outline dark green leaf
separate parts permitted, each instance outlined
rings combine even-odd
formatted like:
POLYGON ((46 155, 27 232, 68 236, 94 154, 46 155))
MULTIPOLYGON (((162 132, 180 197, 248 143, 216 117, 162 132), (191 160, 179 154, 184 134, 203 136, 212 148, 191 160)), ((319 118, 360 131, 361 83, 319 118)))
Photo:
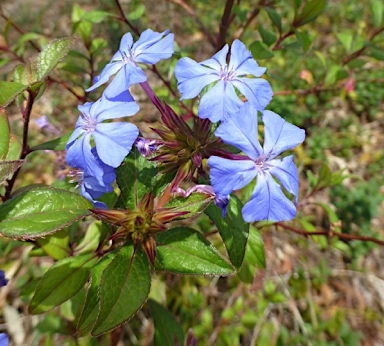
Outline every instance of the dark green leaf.
POLYGON ((90 285, 88 289, 86 298, 84 306, 78 319, 77 328, 80 332, 94 325, 95 321, 96 322, 99 311, 99 300, 98 293, 100 285, 101 278, 104 270, 109 265, 119 252, 119 249, 115 249, 115 250, 106 254, 91 270, 91 280, 90 285))
POLYGON ((170 312, 160 304, 153 300, 149 300, 149 304, 151 312, 151 315, 153 319, 155 332, 154 333, 154 346, 174 346, 176 339, 179 346, 184 345, 184 336, 182 328, 180 324, 176 320, 170 312))
POLYGON ((0 108, 6 107, 11 102, 24 91, 28 88, 28 86, 18 83, 14 82, 10 82, 0 81, 0 108))
POLYGON ((42 150, 64 150, 66 149, 66 145, 72 133, 69 133, 55 139, 38 145, 32 148, 31 151, 42 150))
MULTIPOLYGON (((13 174, 18 168, 22 166, 25 161, 23 160, 16 160, 14 161, 0 161, 0 184, 1 184, 13 174)), ((0 215, 0 221, 1 219, 1 213, 0 215)), ((0 224, 0 230, 1 228, 1 222, 0 224)))
POLYGON ((35 239, 55 232, 90 214, 89 209, 93 208, 93 204, 83 197, 77 194, 64 190, 57 189, 45 186, 35 186, 20 193, 6 202, 0 205, 0 233, 4 236, 22 240, 31 239, 35 239))
POLYGON ((156 268, 160 270, 165 270, 182 274, 211 275, 227 275, 233 273, 233 268, 203 236, 203 235, 192 229, 185 227, 177 227, 164 232, 156 234, 157 249, 156 268))
POLYGON ((326 6, 327 2, 326 0, 312 0, 305 4, 305 5, 301 13, 294 19, 293 25, 296 29, 297 28, 316 19, 318 15, 322 13, 326 6))
MULTIPOLYGON (((9 123, 8 120, 5 110, 0 110, 0 160, 4 160, 6 157, 9 149, 10 133, 9 123)), ((0 182, 1 180, 1 175, 0 177, 0 182)))
POLYGON ((261 36, 263 41, 267 46, 271 46, 272 44, 276 42, 277 38, 274 32, 264 29, 262 25, 260 23, 259 28, 259 32, 261 36))
POLYGON ((205 212, 218 228, 227 250, 232 263, 236 268, 240 268, 242 264, 244 257, 249 231, 249 223, 247 223, 243 220, 242 213, 243 204, 236 196, 232 195, 227 209, 226 218, 223 220, 221 208, 217 207, 212 202, 210 205, 205 211, 205 212))
POLYGON ((260 268, 265 268, 266 264, 265 259, 263 240, 260 233, 256 228, 251 225, 249 232, 249 236, 246 249, 245 258, 245 262, 249 263, 249 264, 258 266, 260 268))
POLYGON ((187 211, 189 213, 179 217, 179 219, 188 218, 192 217, 202 212, 209 204, 213 197, 209 195, 198 192, 195 192, 186 198, 181 196, 177 197, 173 199, 163 207, 168 208, 173 208, 172 210, 176 212, 183 212, 187 211))
POLYGON ((303 49, 304 53, 307 53, 312 44, 313 41, 311 37, 309 36, 308 31, 305 30, 301 32, 297 30, 296 29, 295 33, 298 40, 303 49))
POLYGON ((278 29, 279 33, 282 33, 282 24, 280 15, 271 8, 265 7, 264 8, 272 22, 276 27, 278 29))
POLYGON ((365 52, 365 55, 369 56, 377 60, 384 61, 384 54, 383 50, 378 48, 373 47, 371 48, 365 52))
POLYGON ((49 74, 56 66, 67 54, 72 45, 74 44, 75 38, 71 37, 65 38, 55 40, 50 43, 46 46, 44 48, 41 52, 38 57, 38 62, 37 66, 38 70, 38 76, 40 80, 46 78, 49 74))
POLYGON ((274 56, 271 50, 263 43, 259 41, 256 41, 252 43, 249 48, 252 54, 253 58, 257 60, 260 59, 267 59, 274 56))
POLYGON ((121 193, 115 207, 122 208, 128 207, 133 210, 141 199, 143 195, 151 191, 155 181, 157 172, 156 163, 150 161, 141 155, 134 145, 132 150, 121 165, 116 171, 116 180, 121 192, 121 193))
POLYGON ((372 4, 372 8, 373 22, 376 28, 380 28, 382 26, 383 22, 384 4, 382 0, 374 0, 372 4))
POLYGON ((92 331, 92 335, 99 335, 115 328, 129 320, 141 307, 147 298, 149 293, 151 281, 148 261, 146 256, 139 249, 134 254, 134 246, 125 244, 119 253, 103 272, 99 291, 100 303, 100 308, 97 320, 92 331))
POLYGON ((45 312, 62 303, 73 296, 82 288, 83 288, 89 276, 89 269, 96 263, 97 259, 94 254, 89 254, 73 257, 68 257, 54 264, 45 274, 37 286, 35 294, 32 299, 29 308, 30 313, 37 314, 45 312))

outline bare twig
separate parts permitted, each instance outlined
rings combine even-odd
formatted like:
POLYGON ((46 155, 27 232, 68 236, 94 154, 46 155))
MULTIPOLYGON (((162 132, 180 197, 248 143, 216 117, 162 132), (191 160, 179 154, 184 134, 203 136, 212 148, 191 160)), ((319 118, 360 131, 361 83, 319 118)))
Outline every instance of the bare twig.
POLYGON ((234 0, 227 0, 225 6, 224 12, 222 18, 221 18, 219 34, 218 35, 216 48, 217 50, 221 49, 224 45, 226 41, 226 38, 230 22, 230 17, 234 3, 234 0))

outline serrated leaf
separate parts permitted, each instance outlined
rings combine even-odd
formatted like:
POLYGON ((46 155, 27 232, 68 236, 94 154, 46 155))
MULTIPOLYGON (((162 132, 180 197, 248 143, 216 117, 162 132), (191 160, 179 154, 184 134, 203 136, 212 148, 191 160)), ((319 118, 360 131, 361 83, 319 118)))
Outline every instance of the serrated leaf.
POLYGON ((98 293, 100 285, 101 278, 104 270, 112 261, 116 256, 120 249, 115 249, 115 250, 106 254, 91 270, 91 281, 87 293, 85 301, 84 306, 81 312, 79 311, 80 315, 78 319, 77 328, 78 331, 81 332, 90 327, 93 326, 97 319, 99 311, 99 300, 98 293))
POLYGON ((0 205, 0 232, 3 236, 22 240, 35 239, 55 232, 90 214, 89 209, 93 209, 93 204, 83 197, 75 193, 45 186, 35 186, 18 194, 14 197, 0 205))
POLYGON ((10 135, 10 130, 9 125, 8 118, 5 112, 5 110, 0 110, 0 160, 3 160, 6 156, 8 152, 9 147, 10 135))
POLYGON ((55 67, 67 54, 71 47, 75 43, 75 38, 71 37, 65 38, 55 40, 50 43, 46 46, 44 48, 41 52, 38 57, 38 61, 37 65, 38 71, 38 76, 40 80, 46 78, 49 74, 55 67))
POLYGON ((267 7, 264 7, 264 8, 272 22, 276 27, 278 29, 279 33, 282 33, 282 23, 280 15, 272 9, 267 7))
POLYGON ((301 13, 294 19, 293 25, 296 29, 297 28, 314 20, 321 14, 325 8, 327 1, 325 0, 312 0, 305 4, 305 5, 301 13))
POLYGON ((66 145, 72 133, 69 133, 55 139, 38 145, 32 148, 31 151, 42 150, 66 150, 66 145))
POLYGON ((71 249, 69 245, 69 236, 67 230, 62 230, 50 235, 36 240, 36 241, 46 254, 53 258, 53 259, 58 260, 71 256, 71 249))
POLYGON ((90 273, 89 270, 97 261, 95 254, 87 254, 74 257, 69 257, 57 262, 44 274, 37 287, 29 306, 29 312, 35 314, 46 312, 59 305, 76 294, 85 284, 88 279, 90 273))
POLYGON ((184 345, 184 336, 183 331, 181 326, 170 312, 170 311, 165 308, 154 300, 149 300, 149 305, 154 324, 154 346, 174 346, 177 339, 177 345, 184 345))
POLYGON ((175 198, 165 205, 164 208, 172 208, 172 211, 177 212, 189 212, 188 214, 182 215, 177 218, 179 219, 183 219, 192 217, 202 212, 209 204, 213 197, 209 195, 198 192, 196 192, 185 198, 181 196, 175 198))
POLYGON ((209 218, 214 222, 218 229, 225 245, 232 263, 237 269, 241 267, 244 258, 249 231, 249 223, 247 223, 243 220, 242 213, 243 204, 236 196, 232 195, 228 205, 225 220, 222 216, 222 209, 216 206, 212 202, 205 211, 209 218))
POLYGON ((0 81, 0 106, 1 108, 5 107, 24 91, 29 87, 27 86, 19 83, 13 82, 0 81))
POLYGON ((263 59, 267 59, 274 56, 271 50, 263 43, 259 41, 254 41, 249 47, 250 50, 254 59, 258 60, 263 59))
POLYGON ((177 227, 164 232, 158 233, 156 236, 157 249, 156 264, 156 268, 160 270, 165 270, 181 274, 210 275, 227 275, 233 273, 233 268, 203 236, 202 234, 190 228, 184 227, 177 227))
MULTIPOLYGON (((0 184, 1 184, 7 179, 15 172, 16 172, 18 168, 22 166, 25 161, 26 160, 16 160, 14 161, 0 161, 0 184)), ((0 215, 0 222, 1 220, 1 213, 0 215)))
POLYGON ((382 0, 374 0, 372 4, 372 9, 373 21, 374 25, 376 28, 380 28, 382 26, 383 22, 384 4, 382 0))
POLYGON ((135 254, 133 244, 125 244, 118 254, 104 271, 101 280, 99 293, 100 301, 100 308, 97 320, 92 331, 92 335, 99 335, 115 328, 129 320, 141 307, 147 298, 149 293, 151 281, 148 261, 146 256, 138 249, 135 254))
POLYGON ((274 32, 264 29, 264 27, 260 24, 258 29, 263 41, 267 46, 271 46, 272 44, 276 42, 277 38, 274 32))
POLYGON ((307 53, 313 42, 313 39, 309 36, 308 31, 305 30, 300 32, 301 31, 296 30, 295 33, 298 40, 305 54, 306 53, 307 53))
POLYGON ((133 210, 141 199, 146 193, 150 192, 155 182, 157 171, 156 163, 150 161, 141 155, 134 145, 132 150, 122 163, 120 167, 117 168, 116 173, 116 180, 121 192, 118 200, 116 204, 116 208, 123 208, 127 207, 133 210))

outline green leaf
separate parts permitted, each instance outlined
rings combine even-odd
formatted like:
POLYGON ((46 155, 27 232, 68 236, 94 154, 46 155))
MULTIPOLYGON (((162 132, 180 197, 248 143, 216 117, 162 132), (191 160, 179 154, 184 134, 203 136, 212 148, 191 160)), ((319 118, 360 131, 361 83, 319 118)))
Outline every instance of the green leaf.
POLYGON ((83 288, 90 274, 89 269, 96 263, 97 259, 94 254, 89 254, 73 257, 69 257, 57 262, 44 274, 37 287, 29 306, 29 312, 35 314, 46 312, 59 305, 73 296, 82 288, 83 288))
POLYGON ((253 58, 257 60, 266 59, 273 57, 273 54, 271 50, 263 43, 259 41, 256 41, 252 43, 249 48, 252 54, 253 58))
POLYGON ((375 47, 370 47, 365 53, 366 56, 369 56, 375 59, 380 61, 384 61, 384 54, 383 50, 375 47))
POLYGON ((120 249, 116 249, 108 253, 91 269, 91 281, 87 293, 86 299, 82 310, 78 319, 77 330, 81 332, 90 327, 93 326, 97 319, 99 311, 99 297, 98 295, 100 284, 101 279, 103 272, 116 256, 120 249))
POLYGON ((128 19, 131 20, 137 20, 141 18, 144 15, 145 11, 145 6, 141 4, 138 4, 132 12, 131 10, 129 14, 128 15, 128 19))
POLYGON ((6 159, 10 161, 14 161, 19 159, 22 151, 22 144, 20 138, 13 134, 10 135, 9 147, 6 159))
POLYGON ((7 155, 9 149, 10 133, 9 123, 8 120, 5 110, 0 110, 0 160, 4 160, 7 155))
POLYGON ((322 188, 327 187, 331 184, 332 178, 332 173, 329 167, 324 163, 323 163, 320 169, 319 173, 319 177, 317 183, 317 188, 322 188))
POLYGON ((108 44, 108 43, 105 39, 101 38, 96 38, 92 40, 90 50, 90 54, 98 55, 101 54, 104 49, 107 48, 108 44))
POLYGON ((151 281, 149 266, 147 258, 140 249, 134 252, 134 246, 125 244, 122 248, 119 253, 104 271, 101 280, 99 292, 100 300, 100 309, 96 323, 92 331, 92 335, 99 335, 115 328, 129 320, 141 307, 147 298, 149 293, 151 281))
POLYGON ((77 253, 87 253, 96 250, 99 244, 102 233, 103 233, 102 228, 102 222, 100 221, 95 221, 89 225, 84 237, 80 243, 76 246, 75 251, 77 253))
POLYGON ((99 10, 95 10, 87 13, 83 16, 82 15, 81 21, 83 21, 93 23, 99 23, 103 21, 106 17, 110 16, 114 16, 114 14, 104 11, 99 10))
POLYGON ((250 264, 258 266, 260 268, 264 268, 266 267, 264 247, 263 240, 259 231, 255 227, 251 225, 250 228, 248 240, 245 255, 245 261, 250 264))
POLYGON ((279 33, 282 33, 282 23, 280 15, 271 8, 267 7, 264 7, 264 8, 272 22, 276 27, 278 29, 279 33))
POLYGON ((0 108, 6 107, 11 102, 24 91, 28 88, 28 86, 18 83, 14 82, 10 82, 0 81, 0 108))
POLYGON ((277 38, 274 32, 264 29, 262 25, 260 24, 258 29, 263 41, 267 46, 271 46, 272 44, 276 42, 277 38))
POLYGON ((77 194, 64 190, 57 189, 45 186, 35 186, 18 194, 14 197, 0 205, 0 232, 3 236, 21 240, 34 239, 53 233, 90 214, 89 209, 93 208, 93 204, 83 197, 77 194))
POLYGON ((198 192, 196 192, 185 198, 185 197, 180 196, 173 199, 164 206, 166 208, 173 208, 172 210, 175 212, 184 212, 186 211, 190 213, 178 217, 178 219, 183 219, 192 217, 200 213, 208 206, 211 201, 213 197, 209 195, 198 192))
POLYGON ((69 246, 69 238, 67 230, 62 230, 50 235, 36 240, 45 253, 51 257, 56 260, 62 259, 70 256, 71 252, 71 248, 69 246))
POLYGON ((249 231, 249 223, 247 223, 243 220, 242 213, 243 203, 235 196, 231 194, 226 214, 225 220, 222 215, 222 209, 216 206, 212 202, 205 212, 208 216, 215 224, 218 228, 227 250, 232 263, 237 269, 241 267, 244 258, 246 247, 249 231))
POLYGON ((46 78, 49 74, 56 66, 67 54, 74 43, 76 38, 70 37, 68 38, 64 38, 55 40, 51 42, 46 46, 44 48, 41 52, 38 57, 38 65, 37 63, 38 71, 38 76, 40 80, 46 78))
MULTIPOLYGON (((26 160, 16 160, 14 161, 0 161, 0 184, 1 184, 7 179, 15 172, 16 172, 18 168, 22 166, 25 161, 26 160)), ((0 224, 0 230, 1 228, 1 222, 0 224)), ((1 221, 1 217, 0 215, 0 219, 1 221)))
POLYGON ((316 19, 324 10, 326 6, 327 2, 326 0, 313 0, 307 3, 306 3, 301 13, 295 18, 293 23, 293 27, 297 28, 316 19))
POLYGON ((181 326, 170 312, 170 311, 165 308, 154 300, 149 300, 149 305, 154 324, 154 346, 174 346, 176 343, 176 339, 178 345, 184 345, 184 336, 183 331, 181 326))
POLYGON ((156 163, 150 161, 141 155, 134 145, 132 150, 121 165, 116 171, 116 180, 121 192, 121 193, 117 202, 116 207, 121 208, 127 207, 133 210, 141 199, 143 195, 151 191, 155 181, 157 172, 156 163))
POLYGON ((158 233, 156 236, 157 249, 156 268, 160 270, 165 270, 181 274, 212 275, 227 275, 233 273, 233 268, 203 236, 203 235, 192 229, 185 227, 177 227, 164 232, 158 233))
POLYGON ((306 53, 307 53, 311 46, 313 42, 313 39, 309 36, 308 31, 305 30, 300 32, 301 31, 296 30, 295 33, 298 40, 305 54, 306 53))
POLYGON ((324 68, 327 68, 327 61, 323 54, 319 51, 316 51, 314 52, 319 59, 322 64, 324 68))
POLYGON ((38 145, 32 148, 31 151, 42 150, 66 150, 66 145, 72 133, 69 133, 55 139, 38 145))
POLYGON ((372 4, 372 9, 373 21, 374 25, 376 28, 380 28, 382 26, 383 22, 384 4, 382 0, 374 0, 372 4))

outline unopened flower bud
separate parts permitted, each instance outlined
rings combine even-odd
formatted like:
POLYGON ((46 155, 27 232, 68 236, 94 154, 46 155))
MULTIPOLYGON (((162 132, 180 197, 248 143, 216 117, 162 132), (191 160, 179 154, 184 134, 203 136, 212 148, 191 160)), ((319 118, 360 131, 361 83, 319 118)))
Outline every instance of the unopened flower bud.
POLYGON ((143 241, 142 246, 143 249, 146 255, 153 267, 155 266, 156 250, 156 242, 154 238, 150 236, 143 241))

